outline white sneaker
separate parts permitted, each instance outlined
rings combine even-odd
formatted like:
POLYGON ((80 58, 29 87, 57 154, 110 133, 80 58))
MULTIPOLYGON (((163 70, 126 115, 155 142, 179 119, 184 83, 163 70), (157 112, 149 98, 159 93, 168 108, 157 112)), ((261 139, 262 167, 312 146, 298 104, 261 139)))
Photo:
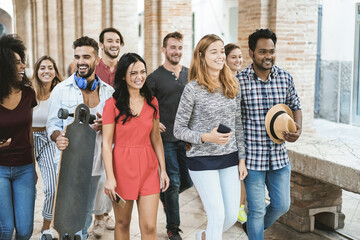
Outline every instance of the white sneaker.
POLYGON ((104 217, 105 227, 109 230, 114 230, 115 228, 115 223, 111 216, 109 215, 105 215, 104 217))
POLYGON ((95 218, 92 232, 95 237, 97 238, 101 238, 103 236, 105 229, 105 224, 104 220, 96 220, 95 218))
POLYGON ((195 236, 195 239, 198 240, 202 240, 202 236, 203 232, 206 232, 203 230, 201 230, 197 232, 195 236))

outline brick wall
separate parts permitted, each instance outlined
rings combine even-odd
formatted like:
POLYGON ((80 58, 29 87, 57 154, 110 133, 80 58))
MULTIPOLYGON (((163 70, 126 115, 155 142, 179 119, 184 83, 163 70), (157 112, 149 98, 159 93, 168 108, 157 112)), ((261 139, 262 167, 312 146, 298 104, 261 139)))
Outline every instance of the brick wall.
POLYGON ((164 62, 164 57, 161 51, 162 40, 167 33, 175 31, 181 32, 184 36, 183 42, 184 48, 181 64, 188 67, 190 64, 192 49, 191 45, 192 43, 192 23, 191 0, 149 0, 145 0, 144 17, 144 41, 145 45, 144 52, 144 56, 148 66, 148 72, 151 72, 164 62))
POLYGON ((247 41, 249 36, 255 29, 268 27, 276 33, 278 38, 276 65, 290 72, 295 81, 296 88, 299 94, 301 100, 303 115, 303 131, 312 131, 314 96, 315 74, 317 35, 317 2, 310 0, 299 1, 293 0, 286 1, 284 0, 271 1, 267 0, 252 0, 254 1, 239 0, 238 37, 238 41, 242 49, 244 57, 244 66, 248 66, 251 62, 248 53, 247 41))

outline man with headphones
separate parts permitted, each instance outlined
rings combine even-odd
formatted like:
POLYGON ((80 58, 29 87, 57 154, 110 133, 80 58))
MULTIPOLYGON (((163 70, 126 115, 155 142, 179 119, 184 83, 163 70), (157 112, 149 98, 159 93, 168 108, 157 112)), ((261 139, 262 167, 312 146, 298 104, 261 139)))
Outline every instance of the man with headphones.
POLYGON ((82 239, 87 239, 87 231, 92 221, 92 216, 97 188, 100 178, 104 171, 101 158, 101 150, 102 134, 101 136, 102 121, 101 114, 106 100, 111 97, 114 90, 111 86, 100 80, 95 73, 96 66, 99 62, 99 58, 98 54, 99 50, 98 43, 93 39, 85 36, 78 39, 73 42, 74 56, 77 68, 77 71, 67 79, 57 85, 51 93, 50 98, 49 114, 47 124, 48 137, 56 143, 57 149, 54 160, 58 168, 60 157, 60 151, 65 150, 68 144, 68 139, 65 137, 64 128, 73 121, 73 118, 59 119, 57 113, 60 108, 64 108, 69 110, 69 112, 73 112, 78 104, 85 103, 89 108, 91 114, 96 114, 97 118, 92 126, 96 133, 96 140, 94 152, 93 167, 91 182, 89 183, 90 187, 86 221, 82 234, 82 239))

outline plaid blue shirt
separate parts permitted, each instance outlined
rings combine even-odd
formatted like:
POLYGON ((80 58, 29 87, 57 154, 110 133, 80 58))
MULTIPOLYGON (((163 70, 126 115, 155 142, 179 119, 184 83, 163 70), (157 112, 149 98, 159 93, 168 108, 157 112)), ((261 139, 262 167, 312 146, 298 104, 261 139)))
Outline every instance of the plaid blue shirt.
POLYGON ((299 97, 296 91, 292 75, 276 66, 273 66, 267 80, 265 82, 256 76, 252 64, 249 67, 240 72, 236 76, 240 82, 241 88, 241 98, 242 119, 245 136, 246 164, 247 169, 258 171, 274 170, 283 168, 289 164, 289 160, 286 149, 285 144, 277 144, 272 141, 268 135, 265 128, 265 118, 266 114, 271 107, 277 104, 285 104, 289 106, 292 111, 301 110, 299 97))

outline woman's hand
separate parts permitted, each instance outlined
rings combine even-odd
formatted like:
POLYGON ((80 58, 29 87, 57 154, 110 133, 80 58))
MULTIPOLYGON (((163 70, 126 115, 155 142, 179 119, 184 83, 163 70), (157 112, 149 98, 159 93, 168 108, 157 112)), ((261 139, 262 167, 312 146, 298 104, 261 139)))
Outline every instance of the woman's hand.
POLYGON ((239 172, 240 180, 244 180, 248 173, 246 167, 245 163, 245 159, 241 159, 239 163, 239 172))
POLYGON ((0 148, 9 146, 11 142, 11 138, 8 139, 4 142, 1 141, 0 144, 0 148))
POLYGON ((104 185, 105 192, 112 201, 115 201, 116 199, 115 189, 117 185, 116 183, 116 179, 114 178, 107 178, 104 185))
POLYGON ((159 124, 160 133, 164 133, 166 130, 166 128, 160 121, 159 124))
POLYGON ((166 172, 167 171, 161 171, 160 174, 161 190, 163 192, 164 192, 168 189, 170 182, 170 180, 166 172))
POLYGON ((203 133, 201 137, 201 140, 204 142, 208 142, 215 143, 220 145, 224 145, 227 144, 230 139, 230 138, 233 133, 234 132, 226 133, 221 133, 217 132, 217 128, 218 129, 216 126, 210 133, 203 133))

